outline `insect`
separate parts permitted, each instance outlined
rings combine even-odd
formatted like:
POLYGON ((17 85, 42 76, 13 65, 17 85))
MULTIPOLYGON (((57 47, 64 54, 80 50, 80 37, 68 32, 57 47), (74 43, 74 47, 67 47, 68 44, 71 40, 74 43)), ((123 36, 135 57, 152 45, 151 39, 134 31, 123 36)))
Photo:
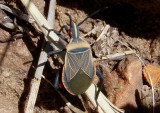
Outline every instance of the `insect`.
MULTIPOLYGON (((97 68, 96 70, 96 66, 93 60, 93 58, 91 48, 88 42, 83 39, 79 37, 79 26, 86 20, 91 16, 102 10, 100 9, 90 15, 77 25, 73 22, 71 16, 67 13, 65 14, 69 17, 70 21, 71 39, 66 48, 67 49, 57 50, 48 53, 48 55, 50 55, 57 54, 63 51, 66 51, 65 58, 65 62, 62 71, 62 81, 63 85, 68 92, 73 95, 78 95, 84 93, 89 87, 92 83, 96 74, 100 79, 100 83, 99 88, 96 94, 95 99, 97 100, 100 91, 101 91, 104 80, 104 78, 103 76, 97 68)), ((58 88, 59 84, 59 78, 60 76, 59 71, 56 76, 56 79, 54 84, 55 88, 58 88)), ((53 30, 59 37, 67 42, 63 35, 61 34, 57 31, 53 30)), ((63 27, 67 30, 69 30, 67 26, 65 26, 63 27)))

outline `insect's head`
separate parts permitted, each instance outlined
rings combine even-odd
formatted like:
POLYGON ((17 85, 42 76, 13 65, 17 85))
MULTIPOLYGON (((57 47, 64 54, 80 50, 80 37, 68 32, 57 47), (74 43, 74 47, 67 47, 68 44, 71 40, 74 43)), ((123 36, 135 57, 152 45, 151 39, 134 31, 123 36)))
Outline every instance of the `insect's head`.
POLYGON ((80 40, 79 35, 79 28, 72 20, 71 16, 67 13, 64 13, 69 17, 70 21, 70 25, 71 29, 70 27, 71 31, 71 32, 73 40, 71 41, 75 42, 78 42, 80 40))

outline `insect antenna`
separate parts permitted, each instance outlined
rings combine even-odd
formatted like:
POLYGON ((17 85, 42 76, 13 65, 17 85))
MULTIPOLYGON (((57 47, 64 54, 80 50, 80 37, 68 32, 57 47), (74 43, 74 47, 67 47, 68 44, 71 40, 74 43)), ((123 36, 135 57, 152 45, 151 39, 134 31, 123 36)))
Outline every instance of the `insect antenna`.
POLYGON ((69 17, 70 21, 70 25, 73 39, 74 42, 78 42, 79 39, 80 41, 79 36, 79 29, 77 25, 73 22, 72 23, 72 18, 71 17, 68 13, 64 13, 69 17))
POLYGON ((71 28, 73 26, 71 14, 70 16, 68 13, 64 13, 69 17, 70 21, 71 28))
POLYGON ((99 9, 92 13, 82 21, 78 24, 79 27, 82 23, 83 25, 83 21, 84 22, 89 18, 102 11, 106 9, 107 8, 109 7, 105 7, 100 9, 99 9))

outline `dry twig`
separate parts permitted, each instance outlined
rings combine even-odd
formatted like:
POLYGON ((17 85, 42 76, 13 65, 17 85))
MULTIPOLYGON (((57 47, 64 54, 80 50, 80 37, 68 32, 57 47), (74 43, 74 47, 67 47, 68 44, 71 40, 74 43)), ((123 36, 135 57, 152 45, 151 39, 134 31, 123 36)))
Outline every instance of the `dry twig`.
POLYGON ((115 60, 119 60, 123 59, 126 55, 135 53, 137 51, 131 50, 127 51, 125 51, 121 53, 118 53, 107 55, 106 56, 99 59, 96 59, 96 61, 104 60, 109 61, 115 60))
POLYGON ((6 11, 7 11, 12 14, 20 18, 21 19, 26 21, 30 23, 34 23, 35 20, 30 16, 26 14, 24 14, 21 12, 15 9, 9 7, 3 4, 0 4, 0 8, 6 11))
POLYGON ((84 37, 89 35, 94 32, 101 27, 98 26, 94 28, 90 31, 82 36, 80 37, 83 38, 84 38, 84 37))
MULTIPOLYGON (((113 105, 103 94, 103 93, 100 92, 97 102, 98 102, 98 112, 101 113, 124 113, 124 110, 122 110, 113 105)), ((92 103, 94 107, 97 107, 97 105, 95 101, 95 92, 96 94, 95 90, 97 89, 95 85, 92 84, 88 90, 87 90, 85 94, 86 94, 89 99, 92 103), (93 93, 90 93, 91 92, 93 93)))
POLYGON ((48 30, 47 30, 43 27, 44 25, 47 29, 51 29, 54 28, 50 26, 50 25, 44 17, 39 11, 33 3, 29 0, 21 0, 21 1, 31 15, 34 19, 37 24, 42 31, 46 37, 45 37, 46 39, 45 40, 50 42, 52 46, 55 50, 60 49, 64 49, 65 47, 60 41, 58 36, 52 31, 49 33, 48 30))
MULTIPOLYGON (((41 75, 42 75, 45 64, 47 62, 48 56, 47 58, 47 53, 46 53, 49 47, 49 43, 47 43, 45 48, 43 51, 44 46, 42 46, 42 51, 41 51, 38 63, 38 67, 37 68, 34 76, 36 77, 32 79, 30 85, 31 83, 30 88, 31 86, 30 91, 28 97, 28 101, 26 103, 24 111, 26 113, 33 113, 35 104, 37 97, 38 93, 41 80, 41 75), (38 78, 40 79, 35 79, 38 78), (44 65, 41 65, 42 64, 44 65)), ((53 12, 55 11, 55 7, 51 7, 48 9, 53 11, 53 12)), ((50 17, 51 19, 54 18, 54 14, 53 16, 49 14, 48 16, 48 20, 50 17)), ((54 22, 55 21, 50 21, 50 25, 51 23, 53 26, 54 22)), ((56 0, 52 0, 50 1, 54 1, 56 0)), ((44 42, 45 44, 45 39, 44 42)))
POLYGON ((105 35, 110 27, 109 25, 106 25, 103 30, 99 37, 98 37, 96 41, 99 41, 104 35, 104 33, 105 35))

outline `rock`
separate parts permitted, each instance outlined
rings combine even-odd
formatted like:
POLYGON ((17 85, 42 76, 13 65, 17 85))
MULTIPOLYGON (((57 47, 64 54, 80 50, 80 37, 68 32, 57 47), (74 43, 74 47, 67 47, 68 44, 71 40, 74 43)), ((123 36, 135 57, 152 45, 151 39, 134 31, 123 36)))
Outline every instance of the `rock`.
POLYGON ((1 98, 0 96, 0 102, 1 100, 0 107, 1 105, 0 109, 0 113, 18 113, 18 109, 14 109, 18 107, 18 104, 16 104, 13 102, 2 96, 1 98))
MULTIPOLYGON (((153 99, 152 95, 153 97, 152 93, 152 89, 146 85, 143 85, 140 96, 141 107, 143 108, 143 112, 146 113, 153 113, 153 107, 152 109, 153 105, 153 99)), ((160 113, 160 108, 159 110, 160 106, 160 100, 159 102, 160 98, 160 95, 159 97, 160 92, 160 88, 154 88, 155 103, 155 110, 154 108, 155 112, 154 110, 155 113, 160 113)))
POLYGON ((9 77, 11 75, 10 71, 5 71, 7 70, 3 71, 2 71, 1 75, 7 77, 9 77))
POLYGON ((137 91, 140 91, 143 84, 142 77, 142 67, 141 63, 137 57, 133 56, 129 55, 131 56, 129 56, 121 61, 118 66, 111 74, 111 77, 110 75, 106 75, 105 80, 106 80, 104 86, 105 84, 105 88, 106 88, 109 100, 118 107, 124 109, 125 109, 126 112, 134 112, 138 109, 137 100, 137 96, 136 98, 137 91), (113 89, 115 86, 119 86, 122 88, 117 89, 113 89), (112 89, 112 90, 108 90, 110 89, 112 89))
POLYGON ((160 49, 160 37, 159 37, 155 39, 154 39, 152 43, 151 44, 151 54, 152 58, 157 57, 160 55, 160 51, 159 53, 160 49))
POLYGON ((145 78, 151 87, 151 82, 149 78, 149 75, 150 74, 152 80, 153 86, 154 88, 158 82, 160 78, 160 66, 156 66, 148 64, 147 63, 146 67, 143 67, 143 74, 145 78), (149 72, 149 74, 147 73, 149 72))
POLYGON ((0 42, 6 42, 10 40, 11 39, 11 35, 9 34, 10 33, 0 28, 0 42))
POLYGON ((123 78, 129 82, 130 84, 134 84, 135 80, 133 79, 136 79, 136 76, 141 76, 142 74, 142 68, 141 63, 137 57, 132 56, 128 56, 128 57, 120 62, 117 69, 117 72, 121 73, 122 78, 123 78))
MULTIPOLYGON (((7 43, 0 43, 0 73, 1 77, 0 82, 0 113, 15 113, 22 112, 23 106, 23 100, 25 100, 24 94, 23 94, 26 89, 27 89, 25 86, 26 78, 28 78, 28 73, 30 69, 31 63, 32 65, 33 58, 27 47, 23 41, 22 39, 19 39, 15 41, 11 41, 7 43), (21 97, 22 95, 23 99, 21 97), (17 110, 19 109, 20 111, 17 110)), ((30 81, 26 82, 29 83, 29 82, 30 81)))
POLYGON ((160 36, 156 37, 158 38, 153 39, 153 41, 152 41, 150 49, 151 49, 150 53, 152 58, 152 64, 157 65, 159 65, 159 61, 160 51, 160 36))
POLYGON ((142 88, 141 93, 140 99, 141 97, 140 101, 141 99, 141 105, 144 106, 145 106, 145 109, 143 109, 146 113, 146 107, 147 109, 150 109, 151 108, 153 100, 152 102, 152 93, 151 88, 146 85, 145 84, 142 88))

